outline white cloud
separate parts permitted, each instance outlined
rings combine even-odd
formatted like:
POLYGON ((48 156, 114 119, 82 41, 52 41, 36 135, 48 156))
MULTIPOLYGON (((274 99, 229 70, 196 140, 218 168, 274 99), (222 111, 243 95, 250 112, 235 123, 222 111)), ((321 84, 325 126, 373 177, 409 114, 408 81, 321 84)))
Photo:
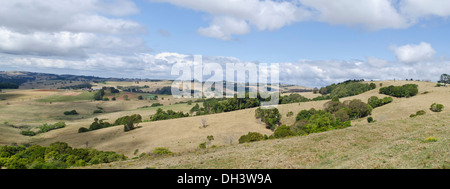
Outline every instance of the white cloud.
POLYGON ((89 54, 98 53, 121 54, 133 52, 141 52, 149 50, 142 39, 128 34, 140 34, 146 32, 146 28, 139 23, 119 17, 140 12, 132 0, 85 0, 81 1, 67 0, 48 0, 44 1, 30 0, 16 0, 14 1, 0 1, 0 53, 5 53, 25 55, 42 56, 80 57, 85 58, 89 54), (106 16, 112 16, 115 18, 110 18, 106 16))
POLYGON ((113 33, 114 34, 139 32, 143 32, 143 27, 135 22, 121 19, 112 19, 99 14, 103 14, 116 16, 133 14, 139 11, 132 1, 126 0, 112 0, 108 1, 96 0, 86 0, 82 1, 66 0, 47 0, 43 1, 29 0, 15 0, 13 1, 0 1, 0 25, 22 33, 37 31, 50 32, 58 31, 81 32, 99 32, 107 34, 113 33))
POLYGON ((204 0, 152 0, 150 1, 163 2, 167 2, 179 6, 208 13, 212 15, 213 17, 209 27, 199 29, 198 33, 205 36, 216 38, 223 40, 230 40, 232 34, 241 35, 246 34, 250 32, 250 26, 253 26, 259 30, 266 30, 273 31, 301 20, 305 20, 309 16, 309 12, 298 6, 293 2, 283 1, 272 1, 268 0, 264 1, 254 0, 222 0, 218 1, 204 0))
POLYGON ((446 17, 450 16, 450 1, 442 0, 425 0, 427 1, 421 0, 402 0, 400 3, 401 7, 401 11, 403 14, 412 18, 416 18, 433 15, 435 16, 446 17))
POLYGON ((213 21, 209 27, 205 28, 200 28, 198 29, 198 33, 204 36, 216 38, 223 40, 231 40, 232 38, 231 34, 242 35, 250 32, 250 27, 245 20, 237 19, 230 17, 215 17, 213 21))
POLYGON ((392 1, 388 0, 366 0, 362 1, 346 0, 336 0, 332 1, 326 0, 299 0, 302 5, 309 7, 315 11, 314 19, 323 22, 334 24, 354 26, 361 26, 364 28, 371 30, 376 30, 390 28, 405 28, 411 25, 410 21, 399 14, 392 4, 392 1))
POLYGON ((398 46, 391 46, 390 49, 394 52, 396 56, 398 61, 406 63, 414 63, 428 61, 432 60, 434 55, 436 52, 429 43, 423 42, 421 42, 421 43, 417 45, 413 44, 409 44, 397 47, 398 46))
MULTIPOLYGON (((7 54, 0 54, 0 66, 5 69, 14 70, 22 70, 23 68, 42 71, 51 70, 57 73, 63 72, 76 73, 81 73, 106 77, 150 78, 159 79, 175 79, 179 77, 171 75, 172 66, 176 63, 192 64, 195 56, 177 53, 165 52, 156 54, 143 53, 120 55, 115 55, 99 53, 89 54, 88 58, 80 60, 66 59, 55 57, 20 56, 7 54)), ((358 60, 352 60, 348 61, 340 60, 302 60, 294 62, 283 62, 279 63, 279 74, 281 83, 285 83, 296 84, 311 87, 318 87, 351 79, 381 80, 402 79, 412 78, 415 79, 436 81, 442 73, 450 73, 450 61, 444 60, 436 60, 429 62, 420 62, 413 64, 404 64, 397 62, 387 62, 386 60, 370 57, 366 61, 358 60), (373 63, 382 62, 387 64, 383 68, 373 63)), ((226 63, 251 63, 232 57, 203 56, 203 63, 216 63, 222 67, 224 72, 226 68, 226 63)), ((206 80, 211 76, 205 75, 202 79, 206 80)))
POLYGON ((281 0, 149 0, 155 2, 166 2, 174 5, 191 9, 207 13, 213 17, 209 27, 200 28, 198 33, 205 36, 216 38, 223 40, 229 40, 231 35, 241 35, 249 33, 249 30, 237 30, 241 32, 232 31, 234 28, 221 24, 216 21, 217 17, 233 19, 235 23, 240 23, 241 28, 246 28, 244 23, 261 31, 266 30, 273 31, 298 22, 307 21, 315 21, 322 22, 334 25, 344 25, 352 27, 359 27, 371 31, 385 29, 404 29, 410 27, 419 22, 421 18, 425 18, 431 16, 446 17, 450 16, 450 2, 442 0, 429 0, 425 1, 421 0, 366 0, 361 1, 349 0, 297 0, 293 1, 281 0))

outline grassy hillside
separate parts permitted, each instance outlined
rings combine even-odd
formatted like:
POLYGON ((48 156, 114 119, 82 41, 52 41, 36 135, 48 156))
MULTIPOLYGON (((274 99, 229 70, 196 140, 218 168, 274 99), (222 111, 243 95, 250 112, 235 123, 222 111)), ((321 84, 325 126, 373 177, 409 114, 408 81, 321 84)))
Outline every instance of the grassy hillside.
MULTIPOLYGON (((423 82, 395 81, 376 82, 377 89, 355 96, 341 99, 341 101, 349 99, 359 99, 366 101, 371 96, 383 97, 387 95, 378 94, 379 84, 383 82, 383 86, 394 85, 398 86, 407 83, 415 83, 419 85, 419 95, 409 98, 395 98, 393 103, 374 109, 372 116, 378 121, 370 124, 364 119, 352 121, 352 127, 344 129, 285 139, 270 140, 247 144, 236 144, 206 150, 185 151, 170 157, 145 158, 138 160, 132 160, 92 168, 144 168, 148 167, 161 168, 448 168, 450 164, 449 134, 450 130, 448 123, 450 116, 450 111, 447 109, 439 113, 434 113, 429 110, 430 105, 435 102, 441 103, 450 108, 450 100, 442 97, 450 95, 450 89, 434 87, 435 83, 423 82), (419 110, 426 110, 426 115, 413 118, 408 116, 419 110), (439 138, 438 142, 430 142, 426 140, 429 136, 439 138)), ((310 102, 281 105, 278 107, 283 116, 289 111, 297 112, 303 109, 316 108, 322 108, 325 101, 310 102)), ((252 120, 252 109, 233 112, 248 118, 240 121, 242 126, 248 125, 248 119, 252 120)), ((284 116, 282 122, 288 124, 293 124, 295 118, 284 116)), ((226 114, 220 114, 220 118, 233 119, 226 114)), ((165 146, 171 148, 170 144, 165 146)), ((175 119, 168 122, 175 122, 175 119)))
POLYGON ((432 114, 410 119, 359 125, 344 129, 285 139, 263 141, 247 144, 242 144, 225 147, 175 155, 167 157, 145 158, 105 165, 93 166, 92 168, 186 168, 194 168, 198 169, 211 168, 227 169, 232 168, 280 168, 284 169, 311 168, 427 168, 450 168, 450 127, 447 121, 450 117, 449 113, 443 114, 432 114), (439 138, 438 142, 430 142, 425 139, 431 136, 439 138))
MULTIPOLYGON (((138 128, 129 132, 123 132, 123 126, 112 127, 84 133, 77 132, 80 127, 89 127, 95 117, 111 122, 120 117, 135 114, 141 114, 144 121, 156 112, 157 107, 150 107, 152 103, 158 102, 164 104, 161 109, 188 112, 195 104, 173 104, 187 99, 174 99, 169 96, 150 101, 140 101, 134 98, 128 101, 119 99, 115 101, 76 101, 66 100, 50 104, 35 101, 63 95, 61 91, 28 91, 12 90, 2 94, 18 94, 5 101, 0 101, 0 144, 23 143, 39 144, 45 146, 57 141, 67 142, 71 147, 82 148, 88 143, 90 148, 106 151, 114 151, 133 158, 136 150, 140 153, 148 153, 157 147, 166 147, 177 154, 172 157, 160 157, 153 159, 134 160, 107 165, 99 168, 143 168, 147 167, 166 168, 440 168, 448 166, 449 159, 448 138, 449 126, 446 122, 450 117, 450 88, 435 87, 435 83, 411 81, 384 81, 375 83, 377 88, 359 95, 339 99, 342 101, 360 98, 364 103, 372 96, 387 97, 378 93, 380 86, 401 85, 412 83, 420 85, 418 95, 408 98, 395 98, 392 103, 374 109, 371 116, 375 119, 375 123, 368 124, 366 119, 353 120, 350 128, 285 139, 264 141, 248 144, 238 144, 239 137, 250 132, 257 132, 268 135, 273 133, 255 118, 255 108, 223 113, 151 122, 140 123, 138 128), (40 125, 44 123, 54 123, 61 120, 66 122, 66 127, 31 137, 26 137, 19 134, 20 130, 2 125, 6 121, 16 125, 40 125), (211 135, 215 137, 209 146, 215 145, 219 147, 207 151, 198 149, 199 144, 206 141, 206 137, 211 135), (429 106, 435 102, 445 105, 444 111, 436 113, 430 111, 429 106), (61 112, 76 109, 80 115, 72 116, 64 116, 61 112), (408 116, 420 110, 424 110, 426 115, 410 118, 408 116), (431 136, 438 137, 438 142, 425 142, 426 138, 431 136), (98 107, 102 107, 105 113, 99 114, 91 114, 98 107), (202 120, 206 120, 207 127, 203 128, 201 124, 202 120)), ((321 109, 328 100, 278 105, 282 118, 282 124, 293 125, 296 116, 286 117, 287 113, 291 111, 296 115, 299 111, 312 108, 321 109)), ((67 95, 75 97, 81 94, 67 95)), ((118 85, 122 83, 106 83, 118 85)))

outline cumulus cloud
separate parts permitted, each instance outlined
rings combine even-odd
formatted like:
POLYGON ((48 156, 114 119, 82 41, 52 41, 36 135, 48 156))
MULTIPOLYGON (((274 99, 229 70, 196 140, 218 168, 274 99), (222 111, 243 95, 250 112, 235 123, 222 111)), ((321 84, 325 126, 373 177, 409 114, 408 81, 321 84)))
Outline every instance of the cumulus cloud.
POLYGON ((297 6, 295 2, 283 1, 272 1, 268 0, 264 1, 254 0, 222 0, 218 1, 204 0, 150 0, 157 2, 167 2, 179 6, 208 13, 213 17, 212 21, 208 27, 202 27, 198 29, 198 34, 206 36, 216 38, 223 40, 228 40, 232 39, 231 35, 241 35, 249 33, 252 26, 259 30, 267 30, 272 31, 302 20, 306 20, 310 13, 303 8, 297 6))
POLYGON ((323 22, 334 24, 354 26, 359 26, 371 30, 376 30, 390 28, 396 29, 409 27, 411 23, 408 19, 404 18, 394 7, 391 0, 367 0, 363 1, 345 0, 330 1, 326 0, 298 0, 303 5, 311 8, 315 13, 314 19, 323 22))
POLYGON ((423 42, 419 43, 421 44, 409 44, 401 46, 391 46, 390 49, 394 52, 396 56, 398 61, 406 63, 414 63, 432 60, 434 55, 436 52, 429 43, 423 42))
MULTIPOLYGON (((426 62, 420 62, 413 64, 405 64, 398 62, 389 62, 385 60, 372 57, 365 60, 301 60, 293 62, 274 62, 277 64, 281 83, 295 84, 310 87, 318 87, 351 79, 380 80, 402 79, 411 78, 423 80, 437 80, 441 74, 450 72, 450 61, 443 60, 426 62), (376 64, 380 62, 387 64, 381 67, 376 64), (438 64, 441 66, 432 66, 438 64)), ((58 73, 62 72, 79 73, 89 73, 93 75, 107 77, 147 78, 162 79, 177 79, 180 75, 172 75, 171 72, 173 66, 178 63, 194 66, 194 56, 184 54, 169 52, 157 53, 159 54, 140 53, 121 55, 115 55, 98 53, 90 54, 88 58, 79 60, 65 59, 54 57, 24 56, 0 54, 0 66, 10 70, 21 70, 21 68, 44 71, 51 70, 58 73), (98 70, 102 70, 101 74, 98 70)), ((234 57, 203 56, 202 62, 205 64, 213 63, 220 66, 223 72, 223 76, 226 76, 226 63, 242 63, 244 66, 252 62, 244 61, 234 57)), ((205 73, 202 80, 208 80, 211 75, 205 73)), ((267 63, 272 69, 273 63, 267 63)))
POLYGON ((198 29, 198 33, 204 36, 216 38, 223 40, 231 40, 232 38, 232 34, 241 35, 245 34, 250 32, 250 27, 245 20, 232 18, 233 17, 216 17, 208 28, 200 28, 198 29))
POLYGON ((247 27, 254 28, 260 31, 273 31, 298 22, 307 21, 315 21, 322 22, 334 25, 343 25, 361 28, 371 31, 386 29, 404 29, 412 26, 418 23, 422 18, 426 18, 430 16, 445 17, 450 16, 450 2, 439 0, 422 1, 424 0, 366 0, 362 1, 346 0, 297 0, 293 1, 281 0, 219 0, 215 1, 211 0, 149 0, 153 2, 166 2, 174 5, 191 9, 207 13, 213 17, 212 21, 208 27, 201 27, 197 32, 202 35, 223 40, 228 40, 232 39, 231 35, 243 35, 251 32, 247 27), (234 31, 231 25, 219 24, 218 19, 223 19, 227 18, 235 23, 239 23, 241 30, 234 31))
POLYGON ((450 16, 450 1, 436 0, 429 0, 425 1, 421 0, 403 0, 399 2, 400 6, 400 9, 402 13, 406 16, 413 18, 419 18, 425 16, 435 16, 446 17, 450 16))
POLYGON ((44 1, 28 0, 16 0, 14 1, 0 1, 0 53, 39 56, 53 56, 86 58, 89 54, 96 53, 110 53, 110 54, 148 51, 143 40, 129 34, 140 34, 146 32, 146 28, 139 23, 119 17, 139 13, 139 10, 132 0, 87 0, 83 1, 61 0, 48 0, 44 1), (112 15, 114 18, 107 17, 112 15))

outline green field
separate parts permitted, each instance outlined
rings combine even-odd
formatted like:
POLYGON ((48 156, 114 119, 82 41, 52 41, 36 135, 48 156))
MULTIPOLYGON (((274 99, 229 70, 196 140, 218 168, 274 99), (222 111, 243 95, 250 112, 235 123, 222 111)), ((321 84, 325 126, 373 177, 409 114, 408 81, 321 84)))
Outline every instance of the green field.
POLYGON ((37 102, 45 102, 43 103, 52 102, 70 102, 88 100, 93 100, 94 94, 93 92, 83 92, 80 94, 75 96, 65 95, 56 95, 41 99, 37 100, 37 102))

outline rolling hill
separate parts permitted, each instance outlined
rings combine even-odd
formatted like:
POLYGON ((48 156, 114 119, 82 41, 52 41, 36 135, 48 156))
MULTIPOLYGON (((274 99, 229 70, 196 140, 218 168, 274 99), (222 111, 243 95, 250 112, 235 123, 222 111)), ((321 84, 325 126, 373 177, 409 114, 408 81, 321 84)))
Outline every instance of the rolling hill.
MULTIPOLYGON (((2 121, 18 122, 31 125, 40 123, 44 121, 55 122, 62 119, 59 115, 62 110, 76 109, 83 114, 66 121, 67 127, 31 137, 22 136, 13 128, 0 126, 2 135, 0 143, 8 145, 12 142, 37 144, 45 146, 57 141, 67 142, 71 147, 82 148, 87 147, 101 150, 122 153, 131 158, 136 156, 134 152, 149 153, 156 147, 167 147, 176 155, 157 157, 147 157, 108 164, 92 166, 91 168, 256 168, 449 168, 449 137, 450 127, 447 121, 450 117, 450 89, 445 87, 435 87, 435 83, 414 81, 378 81, 376 89, 354 96, 342 98, 340 100, 362 99, 365 103, 370 96, 386 97, 378 92, 381 83, 385 86, 393 85, 398 86, 411 83, 419 84, 419 94, 409 98, 395 98, 392 103, 374 109, 371 116, 377 121, 369 124, 365 119, 353 120, 350 128, 308 135, 243 144, 238 144, 239 137, 250 132, 257 132, 268 135, 272 134, 271 130, 266 129, 264 124, 255 118, 255 108, 223 113, 151 122, 144 122, 156 111, 156 107, 139 108, 152 103, 134 100, 109 102, 86 101, 49 103, 39 103, 34 101, 43 98, 42 95, 30 97, 28 101, 20 100, 14 101, 9 105, 0 104, 0 112, 3 116, 2 121), (137 129, 123 133, 123 126, 110 127, 85 133, 78 133, 78 128, 89 126, 95 117, 112 122, 119 117, 133 114, 141 114, 144 120, 137 129), (214 139, 208 147, 217 146, 206 150, 198 149, 199 144, 207 141, 206 137, 212 135, 214 139), (435 102, 442 104, 446 107, 442 112, 436 113, 429 110, 430 105, 435 102), (96 115, 87 115, 100 105, 108 112, 96 115), (420 110, 425 110, 426 115, 413 118, 408 116, 420 110), (432 136, 440 139, 436 142, 427 142, 426 138, 432 136), (207 128, 201 127, 201 120, 206 120, 207 128), (24 115, 37 120, 30 120, 23 118, 24 115)), ((282 117, 281 123, 291 126, 295 121, 295 116, 289 117, 284 116, 291 111, 295 114, 302 110, 311 108, 322 109, 327 100, 277 105, 282 117)), ((189 105, 185 103, 168 105, 166 98, 166 105, 161 108, 187 112, 195 103, 189 105)), ((48 92, 50 97, 56 92, 48 92)))

